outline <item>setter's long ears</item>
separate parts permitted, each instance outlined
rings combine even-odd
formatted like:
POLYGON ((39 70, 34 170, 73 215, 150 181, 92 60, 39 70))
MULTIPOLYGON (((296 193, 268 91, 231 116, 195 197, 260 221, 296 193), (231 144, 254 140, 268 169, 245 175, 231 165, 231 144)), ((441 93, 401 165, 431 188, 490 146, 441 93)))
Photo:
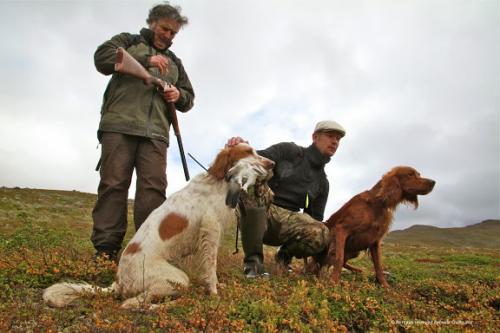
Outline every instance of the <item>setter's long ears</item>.
POLYGON ((228 171, 235 163, 241 159, 252 155, 256 156, 255 152, 252 147, 247 144, 240 143, 239 145, 224 148, 217 156, 211 167, 208 169, 208 173, 213 176, 218 180, 222 180, 225 178, 228 171))
POLYGON ((391 207, 395 207, 402 200, 402 196, 403 192, 398 179, 395 175, 389 173, 384 175, 380 183, 380 187, 376 194, 376 196, 382 200, 387 206, 391 207))
POLYGON ((208 170, 208 173, 213 176, 217 179, 222 181, 225 177, 226 173, 229 169, 231 167, 230 150, 229 148, 225 148, 218 154, 215 160, 208 170))

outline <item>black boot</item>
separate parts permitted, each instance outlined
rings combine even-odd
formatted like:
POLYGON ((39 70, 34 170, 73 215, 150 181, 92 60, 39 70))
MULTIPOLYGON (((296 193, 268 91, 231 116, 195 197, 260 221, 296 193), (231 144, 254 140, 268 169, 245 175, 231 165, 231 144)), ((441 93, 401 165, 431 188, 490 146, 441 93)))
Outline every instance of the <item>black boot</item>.
POLYGON ((245 254, 244 261, 244 273, 247 278, 253 278, 258 276, 269 275, 264 271, 263 256, 263 238, 267 225, 267 215, 265 207, 259 207, 257 208, 247 208, 241 209, 240 227, 241 231, 242 246, 245 254))
POLYGON ((94 262, 103 261, 111 261, 116 263, 117 265, 118 261, 118 254, 119 250, 114 250, 107 248, 98 248, 92 259, 93 259, 94 262))

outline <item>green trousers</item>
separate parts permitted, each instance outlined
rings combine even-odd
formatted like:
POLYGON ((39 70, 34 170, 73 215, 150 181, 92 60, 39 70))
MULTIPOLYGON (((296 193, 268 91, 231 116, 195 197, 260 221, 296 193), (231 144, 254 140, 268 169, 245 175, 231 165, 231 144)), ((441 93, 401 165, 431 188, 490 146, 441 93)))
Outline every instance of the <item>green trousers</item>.
POLYGON ((96 250, 100 251, 115 252, 119 251, 127 229, 128 197, 128 192, 134 168, 137 176, 134 206, 134 218, 135 230, 139 228, 152 211, 165 201, 165 193, 167 185, 166 170, 166 164, 167 144, 159 140, 153 140, 146 138, 110 132, 105 132, 101 139, 102 148, 100 174, 100 180, 97 199, 92 215, 94 224, 91 239, 96 250))

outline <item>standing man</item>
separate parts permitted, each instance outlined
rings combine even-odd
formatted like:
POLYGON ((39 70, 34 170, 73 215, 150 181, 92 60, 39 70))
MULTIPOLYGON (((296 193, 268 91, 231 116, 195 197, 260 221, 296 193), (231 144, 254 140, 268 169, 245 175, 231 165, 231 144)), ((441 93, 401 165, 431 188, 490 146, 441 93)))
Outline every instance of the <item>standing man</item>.
POLYGON ((103 255, 115 261, 127 229, 127 210, 128 192, 134 168, 137 176, 134 210, 134 221, 136 230, 140 227, 149 214, 164 201, 167 184, 166 173, 166 161, 170 123, 167 103, 173 103, 178 111, 186 112, 193 107, 194 91, 180 59, 169 49, 175 37, 181 28, 188 23, 188 19, 180 14, 181 8, 166 3, 152 7, 146 22, 150 28, 143 28, 139 34, 122 33, 115 36, 98 47, 94 55, 95 65, 98 71, 105 75, 112 75, 104 94, 98 133, 98 138, 102 146, 100 170, 100 180, 97 200, 92 214, 94 223, 91 239, 96 250, 96 257, 103 255), (122 47, 133 57, 154 75, 171 84, 165 92, 158 91, 154 85, 147 86, 140 79, 114 72, 117 47, 122 47))
MULTIPOLYGON (((329 191, 329 185, 324 168, 338 149, 341 138, 345 136, 346 132, 342 126, 334 121, 329 120, 318 122, 312 135, 312 144, 307 148, 299 146, 291 142, 284 142, 276 144, 264 150, 259 150, 258 154, 275 161, 274 177, 268 182, 269 186, 274 193, 271 205, 266 205, 268 195, 262 191, 263 187, 257 187, 246 195, 242 195, 242 207, 240 207, 240 223, 244 255, 244 274, 250 278, 258 276, 264 273, 263 259, 263 244, 280 247, 276 255, 276 261, 288 270, 293 257, 302 258, 320 253, 325 250, 328 243, 329 230, 322 222, 329 191)), ((228 140, 228 146, 244 140, 238 137, 228 140)))

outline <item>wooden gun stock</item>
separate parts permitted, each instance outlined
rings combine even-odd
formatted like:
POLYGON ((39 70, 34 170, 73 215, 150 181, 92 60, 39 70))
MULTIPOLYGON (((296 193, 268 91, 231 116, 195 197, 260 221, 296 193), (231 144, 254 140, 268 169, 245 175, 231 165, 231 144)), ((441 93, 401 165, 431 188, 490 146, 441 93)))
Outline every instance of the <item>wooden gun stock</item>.
POLYGON ((124 49, 121 47, 119 47, 116 52, 115 71, 124 74, 130 75, 138 78, 142 80, 145 84, 149 85, 153 84, 157 86, 163 90, 167 84, 166 82, 160 79, 153 76, 134 58, 124 49))
MULTIPOLYGON (((162 92, 170 84, 153 76, 135 59, 123 48, 119 47, 116 52, 115 71, 124 74, 130 75, 140 79, 146 84, 148 85, 155 84, 162 92)), ((190 178, 187 163, 184 152, 177 116, 175 106, 172 102, 167 103, 167 107, 177 140, 185 177, 187 182, 190 178)))

